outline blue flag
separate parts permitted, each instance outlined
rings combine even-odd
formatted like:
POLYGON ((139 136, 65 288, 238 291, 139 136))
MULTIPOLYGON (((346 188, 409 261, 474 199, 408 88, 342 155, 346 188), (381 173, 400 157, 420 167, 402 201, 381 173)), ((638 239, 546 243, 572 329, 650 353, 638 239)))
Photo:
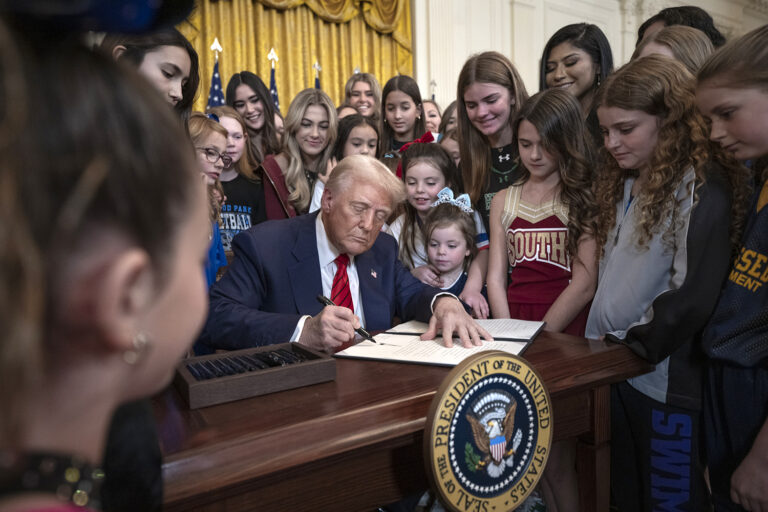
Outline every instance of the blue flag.
POLYGON ((219 63, 216 59, 212 75, 207 107, 209 108, 226 105, 219 71, 219 63))
POLYGON ((278 112, 280 112, 279 100, 276 82, 275 68, 274 67, 271 69, 270 82, 270 91, 273 101, 275 107, 278 112))
POLYGON ((321 89, 319 76, 316 76, 315 79, 315 86, 314 84, 315 89, 321 89))

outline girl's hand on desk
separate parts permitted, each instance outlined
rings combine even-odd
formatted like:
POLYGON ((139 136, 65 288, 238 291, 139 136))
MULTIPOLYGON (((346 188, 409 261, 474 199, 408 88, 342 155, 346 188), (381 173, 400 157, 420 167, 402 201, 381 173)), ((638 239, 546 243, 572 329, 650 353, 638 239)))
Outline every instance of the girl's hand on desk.
POLYGON ((471 291, 465 289, 460 295, 459 298, 466 303, 470 307, 475 318, 484 319, 488 318, 489 314, 489 308, 488 303, 482 293, 471 291))

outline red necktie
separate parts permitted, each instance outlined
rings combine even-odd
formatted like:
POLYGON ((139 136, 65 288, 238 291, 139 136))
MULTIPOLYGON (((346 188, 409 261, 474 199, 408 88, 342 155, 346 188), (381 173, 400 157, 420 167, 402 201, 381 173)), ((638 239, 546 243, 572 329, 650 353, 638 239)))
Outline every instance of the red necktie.
POLYGON ((354 310, 347 271, 347 267, 349 264, 349 258, 347 254, 342 253, 334 260, 337 265, 337 270, 334 276, 332 287, 331 300, 338 306, 346 307, 354 312, 354 310))

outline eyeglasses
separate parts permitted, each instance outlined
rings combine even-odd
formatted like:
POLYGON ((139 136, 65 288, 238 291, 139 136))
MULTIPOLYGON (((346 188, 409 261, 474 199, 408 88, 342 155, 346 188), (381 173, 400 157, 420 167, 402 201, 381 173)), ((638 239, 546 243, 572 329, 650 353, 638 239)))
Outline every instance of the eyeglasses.
POLYGON ((220 158, 225 168, 231 167, 232 162, 232 158, 224 154, 218 152, 216 149, 208 147, 196 147, 195 149, 205 152, 206 160, 211 163, 216 163, 220 158))

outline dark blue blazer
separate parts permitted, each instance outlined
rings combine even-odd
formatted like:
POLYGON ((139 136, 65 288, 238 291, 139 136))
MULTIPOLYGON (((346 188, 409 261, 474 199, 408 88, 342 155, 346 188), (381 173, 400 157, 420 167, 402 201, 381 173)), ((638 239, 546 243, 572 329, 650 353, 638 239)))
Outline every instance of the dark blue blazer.
MULTIPOLYGON (((262 223, 238 234, 233 240, 235 258, 224 276, 211 288, 209 317, 201 341, 210 348, 230 350, 289 341, 301 316, 318 314, 323 306, 315 299, 322 291, 316 237, 316 213, 293 218, 262 223)), ((355 257, 367 330, 376 331, 390 329, 395 315, 403 321, 413 319, 429 322, 432 298, 441 291, 427 286, 415 278, 399 261, 396 240, 386 233, 380 233, 371 249, 355 257)))

